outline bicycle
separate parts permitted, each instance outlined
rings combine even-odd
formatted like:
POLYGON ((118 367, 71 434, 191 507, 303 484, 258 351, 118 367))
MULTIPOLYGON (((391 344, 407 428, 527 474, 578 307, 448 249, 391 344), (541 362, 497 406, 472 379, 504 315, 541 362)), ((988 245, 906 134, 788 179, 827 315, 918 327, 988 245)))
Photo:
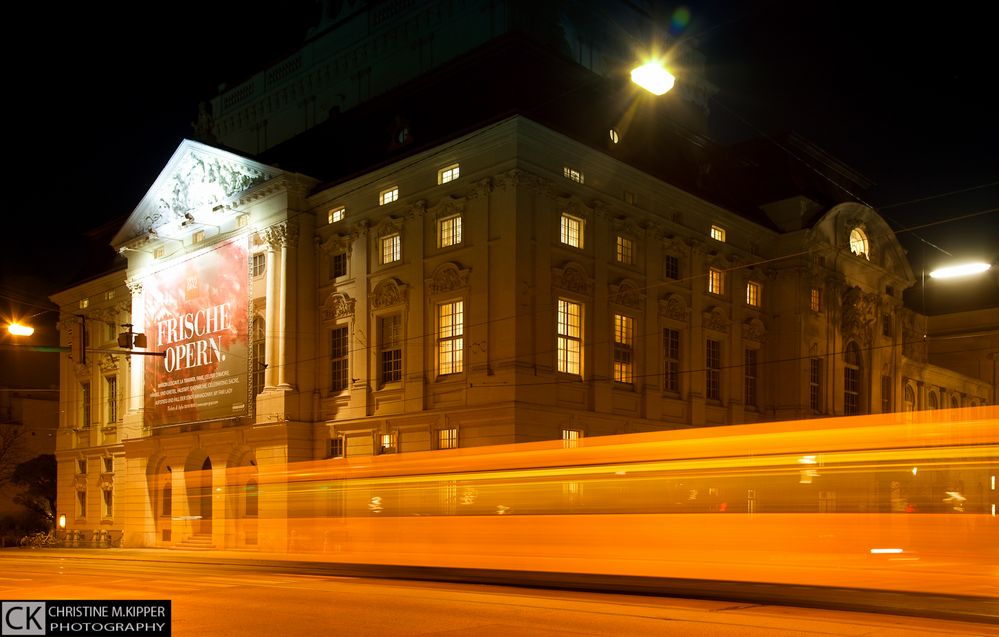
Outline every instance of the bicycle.
POLYGON ((24 536, 20 539, 19 545, 22 547, 39 548, 56 544, 56 540, 52 532, 44 532, 40 531, 35 533, 24 536))

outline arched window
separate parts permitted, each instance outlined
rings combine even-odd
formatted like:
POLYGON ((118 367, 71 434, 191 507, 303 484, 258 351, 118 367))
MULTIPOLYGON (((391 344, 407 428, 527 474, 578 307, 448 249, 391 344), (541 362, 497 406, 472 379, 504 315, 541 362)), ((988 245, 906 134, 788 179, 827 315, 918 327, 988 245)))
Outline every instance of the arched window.
POLYGON ((844 415, 855 415, 860 413, 861 364, 861 357, 860 350, 857 344, 851 341, 847 346, 844 352, 844 415))
POLYGON ((934 410, 939 409, 939 403, 938 398, 936 392, 930 392, 928 396, 928 409, 934 410))
POLYGON ((869 243, 866 233, 860 227, 856 227, 851 230, 849 238, 850 249, 852 253, 862 256, 868 259, 870 258, 869 243))
POLYGON ((906 384, 904 392, 904 411, 915 411, 915 394, 913 389, 911 385, 906 384))
POLYGON ((258 514, 258 489, 256 479, 252 479, 245 485, 245 515, 248 517, 256 517, 258 514))
POLYGON ((959 407, 959 402, 957 396, 952 395, 950 399, 950 406, 955 409, 959 407))
POLYGON ((253 327, 252 358, 252 369, 253 395, 261 394, 264 386, 265 356, 265 339, 266 335, 265 324, 263 317, 258 316, 254 318, 253 327))

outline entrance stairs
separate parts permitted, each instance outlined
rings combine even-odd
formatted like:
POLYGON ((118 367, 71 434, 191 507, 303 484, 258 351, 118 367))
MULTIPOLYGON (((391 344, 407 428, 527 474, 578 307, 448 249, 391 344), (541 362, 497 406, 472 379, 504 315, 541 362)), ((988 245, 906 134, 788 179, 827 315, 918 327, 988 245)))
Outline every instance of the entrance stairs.
POLYGON ((202 551, 213 550, 216 548, 212 540, 212 535, 208 533, 200 533, 189 536, 182 541, 170 547, 176 550, 187 550, 202 551))

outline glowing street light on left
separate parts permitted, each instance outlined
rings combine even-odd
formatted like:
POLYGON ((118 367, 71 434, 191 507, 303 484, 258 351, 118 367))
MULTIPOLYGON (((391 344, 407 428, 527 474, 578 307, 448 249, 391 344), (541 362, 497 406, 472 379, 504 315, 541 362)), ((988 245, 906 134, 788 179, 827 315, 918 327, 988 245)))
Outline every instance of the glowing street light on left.
POLYGON ((10 334, 14 336, 31 336, 34 331, 33 327, 15 322, 8 324, 7 329, 10 334))
POLYGON ((675 77, 660 63, 656 61, 651 61, 641 66, 637 67, 631 71, 631 78, 634 83, 655 95, 661 95, 667 92, 673 88, 675 84, 675 77))

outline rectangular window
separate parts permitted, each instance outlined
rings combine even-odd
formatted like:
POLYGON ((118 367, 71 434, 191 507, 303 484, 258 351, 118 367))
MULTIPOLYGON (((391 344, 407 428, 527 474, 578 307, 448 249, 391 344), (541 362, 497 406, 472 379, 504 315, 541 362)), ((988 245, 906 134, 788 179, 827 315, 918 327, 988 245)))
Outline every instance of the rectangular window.
POLYGON ((882 413, 890 413, 892 410, 892 377, 886 375, 881 378, 881 391, 882 413))
POLYGON ((107 322, 106 325, 106 336, 105 340, 110 341, 114 341, 117 339, 116 324, 113 322, 107 322))
POLYGON ((849 416, 859 414, 859 369, 849 366, 844 368, 844 414, 849 416))
POLYGON ((720 295, 724 294, 724 272, 720 269, 712 267, 709 268, 708 283, 708 292, 720 295))
POLYGON ((254 278, 263 275, 265 271, 266 261, 266 253, 257 253, 252 255, 251 274, 254 278))
POLYGON ((380 453, 394 453, 396 450, 396 437, 395 433, 388 433, 380 435, 380 453))
POLYGON ((451 428, 447 429, 442 429, 438 430, 438 449, 452 449, 458 447, 458 430, 455 428, 451 428))
POLYGON ((560 240, 563 244, 578 248, 582 248, 583 232, 583 220, 564 213, 561 215, 560 228, 560 240))
POLYGON ((563 429, 562 434, 563 448, 573 448, 578 447, 579 440, 582 438, 582 431, 573 429, 563 429))
POLYGON ((616 258, 617 262, 630 265, 634 263, 634 258, 633 243, 631 239, 620 236, 616 236, 616 258))
POLYGON ((381 238, 381 255, 382 263, 385 264, 396 262, 401 259, 401 237, 398 233, 381 238))
POLYGON ((680 362, 680 334, 678 330, 663 328, 663 335, 664 365, 664 390, 672 392, 680 392, 679 378, 680 362))
POLYGON ((113 458, 103 458, 104 468, 104 473, 113 473, 113 458))
POLYGON ((892 314, 883 314, 882 321, 882 330, 883 336, 888 337, 892 337, 892 314))
POLYGON ((103 513, 103 517, 108 518, 113 517, 113 491, 110 489, 106 489, 102 491, 103 495, 103 505, 104 509, 103 513))
POLYGON ((114 298, 115 294, 115 290, 110 290, 106 291, 104 296, 105 300, 111 300, 114 298))
POLYGON ((77 461, 78 467, 77 465, 78 474, 86 475, 88 467, 86 459, 80 459, 77 461))
POLYGON ((563 169, 563 174, 565 178, 569 179, 578 183, 584 183, 584 177, 582 172, 572 168, 565 166, 563 169))
POLYGON ((815 412, 820 412, 820 387, 821 361, 817 358, 810 359, 809 380, 809 402, 811 410, 815 412))
POLYGON ((345 446, 343 437, 337 436, 338 437, 331 438, 329 442, 329 458, 337 458, 344 457, 344 452, 345 446))
POLYGON ((402 331, 401 315, 392 315, 380 319, 380 342, 381 380, 382 384, 401 381, 402 375, 402 331))
POLYGON ((759 308, 761 304, 761 292, 762 286, 759 282, 749 281, 746 287, 746 304, 752 307, 759 308))
POLYGON ((86 491, 77 491, 77 518, 85 518, 86 516, 87 502, 86 491))
POLYGON ((625 383, 633 383, 634 335, 634 318, 616 314, 614 314, 614 346, 613 377, 616 382, 625 383))
POLYGON ((331 330, 331 391, 336 394, 348 388, 349 374, 349 350, 348 327, 342 326, 331 330))
POLYGON ((460 244, 462 240, 462 216, 456 215, 442 219, 438 223, 438 247, 447 247, 460 244))
POLYGON ((821 311, 822 304, 821 301, 821 289, 812 287, 810 293, 810 310, 817 312, 821 311))
POLYGON ((154 259, 162 259, 165 255, 165 246, 159 246, 154 249, 154 259))
POLYGON ((245 214, 237 216, 237 227, 242 228, 247 226, 249 221, 249 215, 245 214))
POLYGON ((399 196, 399 189, 397 186, 393 186, 379 193, 379 205, 385 205, 397 201, 399 196))
POLYGON ((710 237, 715 240, 721 242, 726 242, 726 233, 725 229, 717 225, 712 225, 710 229, 710 237))
POLYGON ((707 339, 706 344, 706 397, 711 400, 720 400, 721 351, 721 342, 713 339, 707 339))
POLYGON ((330 278, 335 279, 341 277, 346 276, 347 272, 347 265, 348 261, 346 253, 333 254, 330 260, 330 278))
POLYGON ((80 426, 86 428, 90 426, 91 422, 91 398, 90 383, 81 383, 81 421, 80 426))
POLYGON ((638 203, 637 199, 637 195, 633 192, 625 190, 623 194, 623 198, 626 203, 632 205, 637 205, 638 203))
POLYGON ((459 171, 460 167, 458 163, 453 164, 443 168, 438 171, 438 184, 446 184, 459 178, 459 171))
POLYGON ((107 405, 107 423, 112 424, 116 423, 118 418, 117 413, 118 400, 117 393, 117 376, 106 377, 107 405))
POLYGON ((87 309, 89 305, 89 299, 80 299, 78 306, 79 304, 79 309, 87 309))
POLYGON ((438 374, 442 376, 463 372, 463 301, 459 300, 438 305, 438 341, 437 345, 438 357, 438 374))
POLYGON ((557 368, 559 372, 577 375, 581 375, 582 330, 581 331, 582 304, 559 298, 558 302, 557 317, 557 368))
POLYGON ((194 233, 192 242, 196 244, 201 243, 205 240, 206 235, 205 231, 201 230, 194 233))
POLYGON ((758 352, 754 349, 746 349, 745 354, 744 377, 745 405, 752 407, 757 407, 757 360, 758 352))
POLYGON ((664 278, 671 280, 679 280, 680 276, 679 269, 679 258, 674 255, 666 255, 664 259, 664 278))
POLYGON ((346 210, 344 206, 342 206, 330 210, 328 213, 328 224, 336 223, 341 221, 345 218, 346 210))

